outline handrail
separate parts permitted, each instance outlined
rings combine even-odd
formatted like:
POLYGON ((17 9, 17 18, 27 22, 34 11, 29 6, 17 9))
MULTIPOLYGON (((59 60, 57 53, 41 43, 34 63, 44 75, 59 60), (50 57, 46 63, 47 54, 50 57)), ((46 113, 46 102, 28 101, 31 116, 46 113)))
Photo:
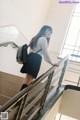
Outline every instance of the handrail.
POLYGON ((18 48, 19 46, 15 43, 13 41, 10 41, 6 42, 0 43, 0 47, 5 46, 3 47, 7 47, 10 43, 11 44, 18 48))
POLYGON ((78 57, 80 57, 80 55, 72 54, 71 55, 71 56, 78 57))
POLYGON ((43 74, 38 78, 34 81, 33 82, 33 83, 26 88, 24 89, 16 95, 6 103, 3 105, 1 110, 0 111, 3 111, 9 107, 13 104, 16 102, 14 101, 18 101, 16 100, 20 99, 21 95, 22 96, 33 87, 37 84, 39 83, 53 71, 55 71, 53 70, 57 67, 55 66, 56 67, 51 67, 47 72, 43 74))
POLYGON ((70 54, 67 55, 62 59, 57 63, 60 64, 64 62, 64 61, 70 57, 70 54))
MULTIPOLYGON (((26 88, 24 89, 16 95, 6 103, 0 108, 0 111, 5 111, 6 110, 19 99, 27 92, 36 85, 42 81, 42 80, 53 72, 54 72, 54 70, 58 67, 54 65, 48 70, 48 71, 43 74, 38 78, 34 81, 33 82, 33 83, 26 88)), ((64 63, 64 60, 68 60, 69 56, 68 54, 64 59, 57 63, 59 64, 64 63)))
POLYGON ((45 120, 44 116, 47 117, 45 116, 47 111, 52 109, 52 108, 56 102, 56 100, 57 102, 62 95, 63 95, 64 91, 68 90, 72 90, 79 91, 80 93, 80 87, 71 85, 63 85, 57 90, 59 91, 54 92, 53 90, 51 94, 50 93, 51 99, 48 101, 47 101, 45 105, 43 111, 42 109, 41 114, 38 114, 40 115, 36 117, 36 120, 42 120, 43 117, 45 120))

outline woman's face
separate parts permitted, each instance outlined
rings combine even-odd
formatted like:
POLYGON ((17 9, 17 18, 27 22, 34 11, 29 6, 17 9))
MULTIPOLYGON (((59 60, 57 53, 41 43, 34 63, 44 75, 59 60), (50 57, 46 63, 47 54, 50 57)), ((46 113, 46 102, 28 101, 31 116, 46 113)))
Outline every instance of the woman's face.
POLYGON ((52 33, 53 32, 49 29, 46 29, 45 34, 44 32, 44 36, 47 38, 50 38, 52 33))

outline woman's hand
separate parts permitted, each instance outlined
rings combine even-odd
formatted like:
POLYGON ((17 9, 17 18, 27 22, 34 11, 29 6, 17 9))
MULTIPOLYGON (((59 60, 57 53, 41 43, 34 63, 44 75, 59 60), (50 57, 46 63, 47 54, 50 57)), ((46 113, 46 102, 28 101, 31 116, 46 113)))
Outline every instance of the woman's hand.
POLYGON ((53 66, 57 66, 58 68, 59 64, 58 63, 54 63, 56 64, 53 64, 53 66))
POLYGON ((53 66, 57 66, 58 68, 59 64, 57 63, 53 64, 53 63, 50 64, 53 66))

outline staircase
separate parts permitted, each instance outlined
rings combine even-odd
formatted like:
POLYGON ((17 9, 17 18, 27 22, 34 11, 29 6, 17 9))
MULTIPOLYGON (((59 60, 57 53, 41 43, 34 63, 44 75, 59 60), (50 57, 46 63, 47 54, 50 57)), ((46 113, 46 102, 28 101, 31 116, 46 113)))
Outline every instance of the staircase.
POLYGON ((22 82, 23 78, 12 75, 5 73, 1 72, 0 75, 0 83, 2 88, 1 91, 1 101, 0 105, 3 107, 0 107, 0 112, 8 112, 8 120, 39 120, 39 115, 41 120, 41 116, 42 116, 40 111, 42 111, 42 108, 45 111, 43 108, 44 108, 45 104, 49 101, 50 101, 52 96, 54 96, 58 89, 61 85, 64 75, 68 61, 68 57, 70 56, 66 56, 65 58, 58 62, 59 66, 60 67, 54 66, 52 67, 38 78, 34 81, 33 82, 31 85, 19 92, 22 82))
MULTIPOLYGON (((44 113, 50 108, 44 109, 48 101, 52 101, 52 96, 55 96, 56 93, 59 89, 61 85, 65 72, 69 57, 70 56, 67 56, 63 59, 58 62, 59 66, 53 66, 47 71, 39 77, 30 85, 26 88, 21 91, 19 91, 22 84, 23 78, 10 74, 2 72, 3 71, 6 71, 7 71, 8 66, 7 64, 11 63, 11 62, 15 64, 10 64, 11 66, 9 66, 9 71, 13 73, 15 72, 15 67, 17 65, 15 60, 15 56, 16 48, 14 51, 11 47, 11 52, 10 50, 6 52, 6 56, 7 58, 7 53, 10 52, 11 55, 13 51, 13 56, 9 59, 9 63, 8 60, 4 60, 4 63, 2 58, 2 61, 1 59, 2 65, 1 63, 2 71, 1 70, 0 75, 0 110, 0 120, 1 120, 1 112, 7 112, 8 114, 8 120, 38 120, 42 118, 42 116, 43 116, 41 111, 45 111, 42 113, 46 114, 44 113), (3 66, 5 63, 7 66, 6 70, 5 69, 5 67, 3 70, 3 66), (14 66, 13 70, 12 68, 11 70, 12 65, 14 65, 13 68, 14 66)), ((11 45, 14 49, 14 47, 19 47, 14 42, 8 41, 10 42, 5 42, 0 44, 0 47, 11 45)), ((19 40, 21 44, 21 41, 26 43, 27 42, 22 36, 23 40, 19 39, 19 40)), ((5 58, 5 52, 4 50, 3 58, 5 58)))
MULTIPOLYGON (((70 56, 67 56, 58 62, 59 66, 58 67, 54 66, 53 66, 47 71, 34 81, 33 82, 31 85, 21 91, 19 91, 23 81, 23 78, 18 76, 17 76, 7 73, 0 71, 0 120, 2 120, 1 117, 1 112, 7 112, 8 114, 8 120, 56 120, 56 116, 59 111, 62 114, 66 114, 72 116, 72 109, 70 109, 68 111, 67 106, 71 105, 69 104, 69 100, 72 104, 71 108, 74 106, 74 109, 77 110, 74 104, 75 104, 74 98, 75 100, 76 98, 77 104, 78 112, 75 114, 74 113, 74 117, 80 119, 80 111, 78 95, 80 98, 80 92, 79 94, 80 88, 76 88, 73 86, 62 86, 62 82, 64 77, 65 72, 69 57, 70 56), (75 92, 76 93, 74 97, 74 90, 75 92), (76 114, 77 114, 79 115, 76 116, 76 114), (72 90, 72 91, 70 90, 71 88, 72 90), (68 92, 65 91, 68 90, 68 92), (67 94, 67 98, 66 96, 67 94), (52 118, 51 116, 52 114, 52 118)), ((18 47, 14 42, 8 41, 10 42, 5 42, 0 44, 0 47, 4 47, 3 46, 7 47, 8 45, 12 45, 13 48, 18 47)), ((21 46, 22 44, 28 42, 22 37, 18 40, 21 42, 21 46), (22 39, 22 43, 21 41, 22 39)), ((14 55, 11 57, 15 57, 15 55, 14 55)), ((13 62, 16 59, 14 58, 13 62)), ((12 59, 13 58, 9 59, 12 60, 12 59)), ((14 52, 16 51, 11 51, 14 52)), ((5 54, 4 56, 5 59, 5 54)), ((5 51, 3 52, 5 53, 5 51)), ((7 53, 6 54, 7 56, 7 53)), ((3 61, 2 62, 3 64, 3 61)), ((3 66, 2 67, 3 69, 3 66)))
POLYGON ((2 106, 3 105, 18 93, 22 84, 23 78, 9 74, 8 73, 0 72, 0 105, 2 106))

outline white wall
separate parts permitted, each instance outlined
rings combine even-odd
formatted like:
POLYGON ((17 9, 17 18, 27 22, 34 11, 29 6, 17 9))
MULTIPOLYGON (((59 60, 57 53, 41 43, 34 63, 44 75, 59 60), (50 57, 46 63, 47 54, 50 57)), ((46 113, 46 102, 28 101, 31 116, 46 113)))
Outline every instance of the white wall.
MULTIPOLYGON (((6 47, 0 47, 0 56, 1 54, 0 61, 0 71, 6 72, 9 73, 16 75, 19 75, 24 76, 24 75, 20 73, 20 69, 22 65, 21 65, 16 62, 16 58, 17 48, 14 48, 13 45, 9 45, 6 47)), ((27 39, 20 33, 19 32, 16 28, 15 26, 7 26, 5 27, 1 27, 0 30, 0 43, 3 43, 7 41, 13 41, 14 42, 19 46, 23 45, 24 43, 28 43, 27 39), (16 31, 16 35, 15 33, 16 31)))
MULTIPOLYGON (((80 63, 76 62, 74 62, 70 61, 68 64, 66 72, 64 78, 63 84, 69 84, 76 85, 77 87, 78 81, 80 81, 80 78, 79 79, 80 75, 80 63)), ((80 87, 80 82, 79 83, 78 87, 79 85, 80 87)))
POLYGON ((13 24, 18 27, 23 34, 30 40, 37 31, 41 26, 42 25, 43 25, 47 16, 47 14, 49 10, 52 0, 51 1, 49 0, 0 0, 0 26, 7 25, 9 25, 13 24))
MULTIPOLYGON (((80 120, 80 91, 74 90, 70 90, 72 89, 68 90, 70 89, 66 90, 65 90, 63 94, 62 100, 60 108, 60 113, 67 116, 74 118, 77 120, 80 120)), ((62 117, 61 116, 61 118, 62 118, 62 117)))
MULTIPOLYGON (((15 25, 27 39, 30 40, 37 32, 44 23, 45 25, 45 20, 49 11, 52 0, 51 1, 49 0, 0 0, 0 26, 11 25, 15 25)), ((1 46, 0 51, 0 55, 2 55, 2 57, 0 59, 0 71, 6 72, 17 75, 24 76, 24 75, 19 72, 19 71, 21 67, 21 65, 18 65, 16 62, 16 49, 14 49, 9 46, 10 47, 4 48, 4 47, 2 48, 1 46)), ((23 43, 24 41, 24 44, 27 40, 25 41, 21 36, 20 40, 18 35, 18 40, 14 42, 18 43, 16 44, 23 43)), ((2 42, 2 38, 0 41, 1 42, 2 42)))
MULTIPOLYGON (((73 5, 65 4, 59 4, 59 1, 57 0, 20 0, 0 0, 0 26, 11 25, 15 25, 28 40, 30 40, 38 31, 43 24, 47 24, 52 26, 53 28, 53 33, 51 38, 50 47, 49 46, 51 52, 50 55, 53 63, 58 61, 57 58, 58 54, 59 55, 62 44, 64 40, 64 35, 65 37, 66 32, 69 22, 73 9, 73 5), (55 54, 52 53, 54 52, 55 54)), ((21 65, 18 65, 15 60, 16 50, 11 48, 10 45, 9 47, 4 49, 5 48, 0 48, 0 54, 3 54, 0 60, 1 65, 0 66, 0 71, 2 71, 17 75, 24 76, 19 71, 21 67, 21 65), (8 53, 9 55, 11 57, 8 57, 8 53)), ((39 73, 47 71, 46 70, 47 67, 47 70, 50 66, 46 63, 46 66, 43 61, 42 68, 39 73)), ((18 44, 23 43, 22 41, 28 41, 26 40, 27 39, 23 40, 23 37, 19 36, 18 37, 18 41, 15 42, 18 44)), ((67 72, 65 80, 66 79, 68 75, 68 73, 67 72)), ((2 40, 1 38, 0 43, 2 40)), ((71 80, 72 78, 72 77, 70 78, 71 80)), ((73 77, 74 79, 74 77, 72 74, 73 77)))
POLYGON ((47 18, 46 23, 52 26, 53 28, 53 33, 52 38, 50 44, 50 49, 52 52, 59 53, 61 49, 62 44, 64 39, 65 34, 70 20, 70 16, 71 17, 74 6, 73 4, 61 4, 60 5, 59 0, 53 0, 53 5, 52 3, 50 14, 49 12, 48 19, 47 18))
POLYGON ((55 120, 56 116, 59 111, 61 105, 62 99, 62 95, 58 100, 58 102, 57 100, 54 106, 53 104, 53 107, 47 111, 47 112, 43 117, 41 120, 50 120, 48 119, 53 120, 55 120))
MULTIPOLYGON (((53 61, 57 62, 55 61, 58 61, 54 58, 57 58, 59 56, 62 45, 66 38, 66 34, 68 29, 68 27, 71 21, 72 11, 73 13, 74 7, 76 5, 72 4, 59 4, 59 0, 53 0, 53 4, 52 4, 50 12, 48 16, 48 20, 47 18, 46 23, 52 26, 53 28, 53 32, 50 44, 50 49, 51 53, 54 53, 51 55, 55 56, 53 57, 53 61)), ((69 61, 68 67, 71 68, 66 70, 75 69, 77 70, 67 71, 66 72, 64 79, 70 81, 76 82, 77 83, 78 81, 80 69, 80 63, 70 62, 69 61), (72 72, 73 71, 75 72, 72 72)), ((66 81, 66 82, 63 83, 65 84, 72 84, 72 83, 66 81)), ((76 84, 74 83, 73 83, 74 86, 76 84)))

